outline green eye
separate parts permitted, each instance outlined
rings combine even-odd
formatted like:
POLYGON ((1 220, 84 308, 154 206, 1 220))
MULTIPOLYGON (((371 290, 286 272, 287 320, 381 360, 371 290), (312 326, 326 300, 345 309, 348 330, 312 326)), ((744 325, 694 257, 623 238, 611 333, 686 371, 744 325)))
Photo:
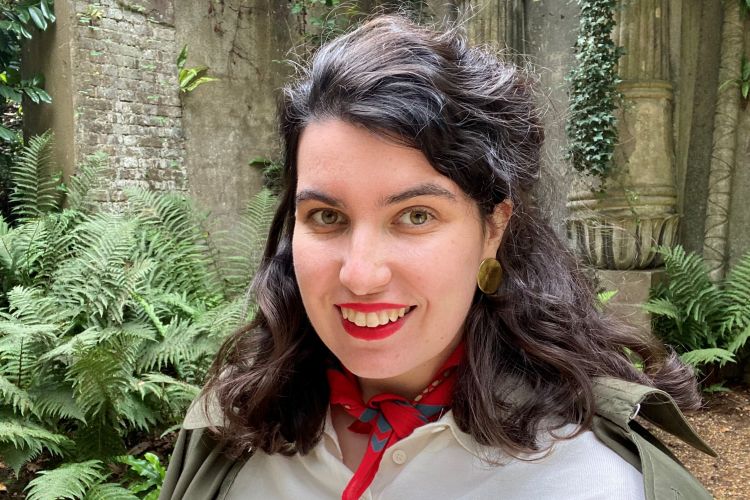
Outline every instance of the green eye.
POLYGON ((322 225, 332 225, 338 223, 340 218, 340 215, 336 210, 324 209, 318 211, 314 213, 312 217, 315 222, 322 225))
POLYGON ((401 223, 409 225, 418 226, 426 224, 433 217, 430 213, 425 210, 421 209, 413 209, 405 212, 401 215, 399 219, 401 223))

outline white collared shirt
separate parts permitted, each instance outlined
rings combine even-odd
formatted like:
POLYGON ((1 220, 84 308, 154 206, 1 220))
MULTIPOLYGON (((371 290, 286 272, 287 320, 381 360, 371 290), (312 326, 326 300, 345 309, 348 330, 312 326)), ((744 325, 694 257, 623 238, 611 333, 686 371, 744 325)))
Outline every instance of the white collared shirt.
MULTIPOLYGON (((375 478, 361 498, 367 500, 501 499, 506 500, 556 499, 567 500, 641 500, 645 498, 642 474, 598 440, 592 432, 587 431, 572 439, 556 441, 550 451, 527 460, 514 459, 506 455, 501 458, 502 465, 490 465, 481 458, 487 456, 487 450, 458 428, 450 411, 437 421, 420 427, 385 451, 375 478)), ((238 473, 226 496, 226 500, 277 499, 338 499, 354 473, 343 462, 336 433, 331 423, 329 411, 322 439, 309 454, 289 456, 256 452, 238 473)), ((557 436, 572 433, 577 427, 570 425, 556 431, 557 436)))

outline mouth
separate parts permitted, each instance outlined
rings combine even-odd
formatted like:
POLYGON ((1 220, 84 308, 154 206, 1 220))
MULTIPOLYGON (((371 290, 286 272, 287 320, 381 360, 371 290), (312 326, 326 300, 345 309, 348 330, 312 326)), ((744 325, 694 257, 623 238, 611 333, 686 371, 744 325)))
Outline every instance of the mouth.
POLYGON ((385 304, 378 305, 372 304, 342 304, 338 306, 341 316, 342 326, 347 333, 356 338, 364 340, 380 340, 395 334, 403 325, 416 306, 385 304))

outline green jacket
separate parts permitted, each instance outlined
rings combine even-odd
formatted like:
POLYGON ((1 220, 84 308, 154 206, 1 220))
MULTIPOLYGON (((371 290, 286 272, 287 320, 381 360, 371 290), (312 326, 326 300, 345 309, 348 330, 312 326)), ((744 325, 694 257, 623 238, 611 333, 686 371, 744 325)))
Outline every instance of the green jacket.
MULTIPOLYGON (((646 500, 693 500, 712 499, 711 495, 681 464, 668 449, 634 419, 638 415, 712 457, 717 455, 693 430, 669 395, 660 390, 612 378, 598 378, 594 386, 597 410, 593 422, 592 430, 602 442, 643 473, 646 500)), ((193 405, 193 410, 189 411, 178 437, 159 500, 195 500, 222 499, 247 458, 236 460, 229 459, 207 428, 211 425, 217 425, 217 415, 205 416, 198 405, 193 405)))

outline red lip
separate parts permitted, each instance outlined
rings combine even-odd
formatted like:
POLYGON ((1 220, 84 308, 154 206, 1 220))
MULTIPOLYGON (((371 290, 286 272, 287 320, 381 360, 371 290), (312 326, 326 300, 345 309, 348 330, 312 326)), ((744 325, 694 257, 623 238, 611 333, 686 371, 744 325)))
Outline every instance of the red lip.
MULTIPOLYGON (((353 337, 359 339, 368 341, 381 340, 386 338, 394 334, 399 330, 400 330, 408 316, 406 315, 393 322, 388 323, 377 327, 361 327, 346 319, 342 318, 342 324, 345 331, 353 337)), ((348 306, 342 305, 342 307, 350 307, 348 306)))
POLYGON ((337 304, 338 307, 343 308, 351 309, 360 312, 376 312, 387 309, 398 309, 410 307, 405 304, 379 303, 343 303, 341 304, 337 304))

